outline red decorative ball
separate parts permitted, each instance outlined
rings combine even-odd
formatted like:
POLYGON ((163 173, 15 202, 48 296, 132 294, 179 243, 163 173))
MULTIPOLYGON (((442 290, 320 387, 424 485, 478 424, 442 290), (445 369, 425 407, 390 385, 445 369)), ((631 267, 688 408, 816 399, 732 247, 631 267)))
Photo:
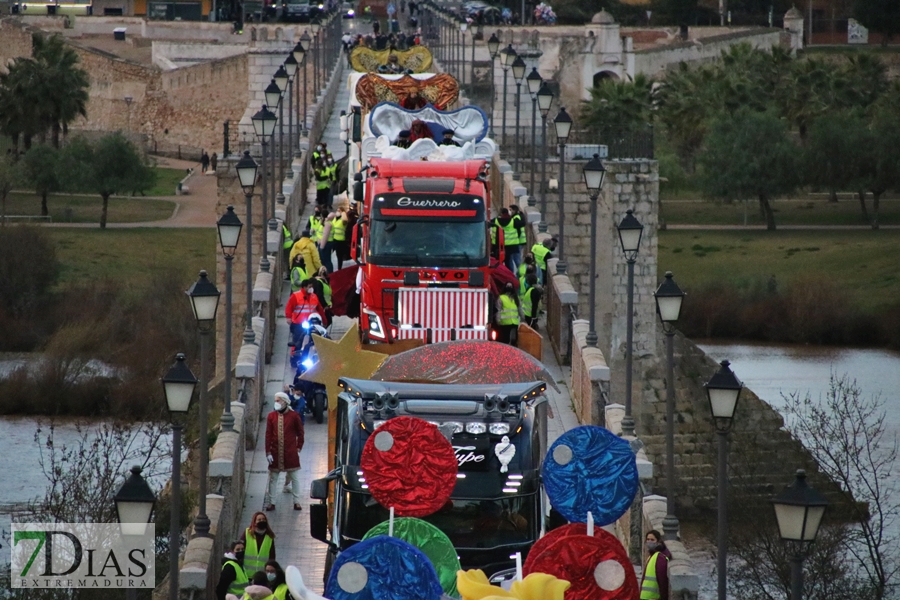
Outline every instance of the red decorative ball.
POLYGON ((456 484, 458 463, 452 446, 435 425, 413 417, 402 416, 390 419, 376 429, 366 442, 361 459, 361 467, 371 494, 385 508, 394 507, 396 516, 422 517, 436 512, 447 502, 456 484))

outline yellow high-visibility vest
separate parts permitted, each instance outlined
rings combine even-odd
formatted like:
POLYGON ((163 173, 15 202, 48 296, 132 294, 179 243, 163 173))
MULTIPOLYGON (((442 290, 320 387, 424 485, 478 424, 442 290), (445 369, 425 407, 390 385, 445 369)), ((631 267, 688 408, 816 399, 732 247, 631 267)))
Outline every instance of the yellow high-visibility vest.
POLYGON ((228 560, 223 565, 223 570, 226 565, 230 565, 233 567, 236 576, 234 581, 229 586, 227 592, 234 595, 239 596, 243 595, 245 589, 249 583, 249 579, 244 570, 236 561, 228 560))
POLYGON ((244 566, 245 570, 254 573, 258 571, 264 571, 266 562, 268 562, 273 542, 272 538, 268 534, 264 538, 261 547, 257 547, 256 539, 253 531, 247 527, 245 534, 246 541, 245 545, 244 566))
POLYGON ((658 557, 663 556, 668 562, 668 558, 660 552, 655 552, 648 561, 641 586, 640 600, 659 600, 661 596, 657 578, 656 567, 658 557))
POLYGON ((519 324, 519 308, 514 299, 506 294, 500 295, 501 309, 498 313, 497 318, 498 325, 515 325, 519 324))

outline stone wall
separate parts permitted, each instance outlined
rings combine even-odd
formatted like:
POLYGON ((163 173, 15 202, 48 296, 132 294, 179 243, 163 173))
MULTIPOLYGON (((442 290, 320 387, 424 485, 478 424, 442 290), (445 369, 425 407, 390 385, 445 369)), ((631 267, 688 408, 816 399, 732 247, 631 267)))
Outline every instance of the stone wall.
POLYGON ((0 72, 7 72, 7 66, 13 59, 23 57, 30 57, 32 52, 32 33, 38 31, 26 26, 23 26, 19 20, 9 17, 0 19, 0 54, 0 72))

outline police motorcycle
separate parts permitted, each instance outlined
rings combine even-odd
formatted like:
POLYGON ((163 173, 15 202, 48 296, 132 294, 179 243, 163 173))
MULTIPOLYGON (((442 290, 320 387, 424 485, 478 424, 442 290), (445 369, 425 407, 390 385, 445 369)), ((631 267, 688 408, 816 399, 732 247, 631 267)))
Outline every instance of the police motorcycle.
POLYGON ((318 361, 314 340, 314 336, 320 336, 326 339, 330 339, 327 329, 323 326, 322 317, 314 312, 301 325, 303 332, 298 344, 293 347, 291 353, 291 365, 295 372, 295 376, 292 388, 302 393, 306 399, 306 410, 311 413, 317 423, 323 423, 327 405, 326 387, 318 383, 302 380, 301 376, 318 361))

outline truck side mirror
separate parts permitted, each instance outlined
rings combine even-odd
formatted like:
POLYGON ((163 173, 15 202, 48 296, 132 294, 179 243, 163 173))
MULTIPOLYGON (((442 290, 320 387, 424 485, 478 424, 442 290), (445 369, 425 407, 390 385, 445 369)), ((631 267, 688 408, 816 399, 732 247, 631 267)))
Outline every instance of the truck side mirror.
POLYGON ((317 479, 312 481, 310 487, 310 498, 318 500, 327 500, 329 493, 329 480, 326 476, 326 478, 317 479))
POLYGON ((327 529, 328 531, 328 507, 326 503, 314 504, 309 506, 310 526, 310 533, 311 537, 322 542, 328 543, 327 529))

